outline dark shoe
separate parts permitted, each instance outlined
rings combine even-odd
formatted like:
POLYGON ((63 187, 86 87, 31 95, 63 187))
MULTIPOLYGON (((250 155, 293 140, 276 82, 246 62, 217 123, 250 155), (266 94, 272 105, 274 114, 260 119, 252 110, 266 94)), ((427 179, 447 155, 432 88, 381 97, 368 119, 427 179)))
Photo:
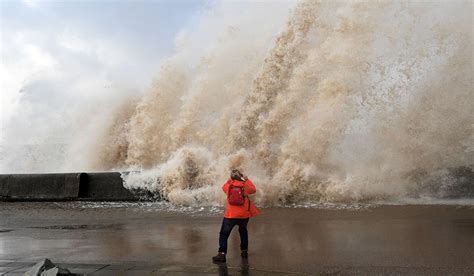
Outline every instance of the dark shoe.
POLYGON ((226 262, 226 254, 222 252, 219 252, 216 256, 212 257, 212 260, 215 262, 226 262))
POLYGON ((241 257, 244 258, 248 258, 248 251, 246 250, 242 250, 241 253, 241 257))

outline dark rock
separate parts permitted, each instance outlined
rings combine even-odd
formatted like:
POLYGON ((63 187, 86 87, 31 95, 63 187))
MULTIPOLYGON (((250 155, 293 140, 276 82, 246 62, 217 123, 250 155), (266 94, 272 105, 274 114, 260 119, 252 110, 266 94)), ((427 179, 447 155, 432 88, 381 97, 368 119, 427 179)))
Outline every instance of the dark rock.
POLYGON ((68 270, 57 266, 48 259, 44 259, 33 266, 29 271, 24 274, 27 276, 46 276, 65 275, 75 275, 68 270))

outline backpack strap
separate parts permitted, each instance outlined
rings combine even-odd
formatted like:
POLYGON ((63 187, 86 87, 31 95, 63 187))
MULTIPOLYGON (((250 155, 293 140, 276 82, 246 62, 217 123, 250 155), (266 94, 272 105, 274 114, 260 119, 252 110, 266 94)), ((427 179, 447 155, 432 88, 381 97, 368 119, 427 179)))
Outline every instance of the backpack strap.
POLYGON ((227 198, 231 197, 230 196, 230 192, 234 185, 232 183, 231 181, 228 189, 227 192, 227 198))

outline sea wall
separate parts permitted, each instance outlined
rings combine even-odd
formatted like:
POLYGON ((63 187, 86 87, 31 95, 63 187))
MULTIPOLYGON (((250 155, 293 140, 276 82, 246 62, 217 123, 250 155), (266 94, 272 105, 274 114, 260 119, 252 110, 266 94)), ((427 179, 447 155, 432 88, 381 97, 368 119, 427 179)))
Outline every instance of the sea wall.
MULTIPOLYGON (((80 172, 78 173, 55 173, 33 174, 0 174, 0 201, 58 201, 79 200, 102 201, 125 201, 148 200, 163 200, 162 194, 142 188, 126 189, 120 172, 80 172)), ((438 178, 431 178, 423 171, 414 172, 412 176, 416 185, 408 191, 406 197, 414 199, 422 197, 441 199, 474 198, 474 171, 469 167, 446 168, 446 173, 438 178)), ((190 187, 189 193, 193 191, 190 187)))
POLYGON ((121 176, 119 172, 95 172, 93 173, 57 173, 35 174, 0 174, 0 201, 17 201, 58 200, 62 201, 69 200, 108 200, 112 201, 127 200, 139 200, 139 195, 124 188, 121 176))

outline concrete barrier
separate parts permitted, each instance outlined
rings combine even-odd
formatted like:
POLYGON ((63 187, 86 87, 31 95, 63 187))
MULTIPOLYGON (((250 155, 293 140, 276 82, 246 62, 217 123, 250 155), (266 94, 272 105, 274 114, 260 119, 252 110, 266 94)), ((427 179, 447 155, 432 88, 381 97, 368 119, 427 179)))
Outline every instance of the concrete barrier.
POLYGON ((147 198, 142 191, 136 191, 132 192, 124 188, 122 179, 120 173, 116 172, 94 172, 92 173, 65 173, 43 174, 0 174, 0 200, 7 201, 22 201, 63 200, 81 200, 104 201, 133 201, 147 198))
MULTIPOLYGON (((153 194, 145 190, 127 190, 123 185, 123 181, 119 172, 91 172, 89 173, 65 173, 43 174, 0 174, 0 201, 16 200, 17 201, 28 200, 32 201, 37 200, 78 200, 113 201, 158 200, 164 199, 159 195, 153 194)), ((458 167, 449 169, 449 185, 445 185, 443 179, 435 179, 435 181, 424 181, 426 176, 424 172, 419 172, 413 176, 416 184, 410 194, 414 198, 426 195, 436 198, 474 198, 474 172, 472 167, 458 167)))
POLYGON ((448 168, 443 172, 442 177, 438 177, 436 178, 429 175, 429 173, 423 170, 414 171, 410 176, 410 180, 414 183, 409 189, 409 196, 415 198, 424 197, 428 197, 442 199, 470 199, 474 198, 474 173, 473 166, 460 166, 462 167, 448 168))
POLYGON ((450 180, 452 181, 451 185, 447 186, 443 192, 444 197, 451 198, 474 198, 474 172, 472 167, 462 166, 464 167, 459 167, 449 169, 450 175, 450 180))
POLYGON ((84 181, 81 184, 79 195, 79 199, 84 200, 114 200, 121 201, 125 200, 127 201, 138 200, 138 196, 136 196, 130 191, 126 189, 123 185, 123 181, 119 172, 95 172, 93 173, 85 173, 84 181))
POLYGON ((0 200, 74 200, 78 198, 81 183, 84 179, 84 173, 55 173, 53 174, 0 174, 0 200))

